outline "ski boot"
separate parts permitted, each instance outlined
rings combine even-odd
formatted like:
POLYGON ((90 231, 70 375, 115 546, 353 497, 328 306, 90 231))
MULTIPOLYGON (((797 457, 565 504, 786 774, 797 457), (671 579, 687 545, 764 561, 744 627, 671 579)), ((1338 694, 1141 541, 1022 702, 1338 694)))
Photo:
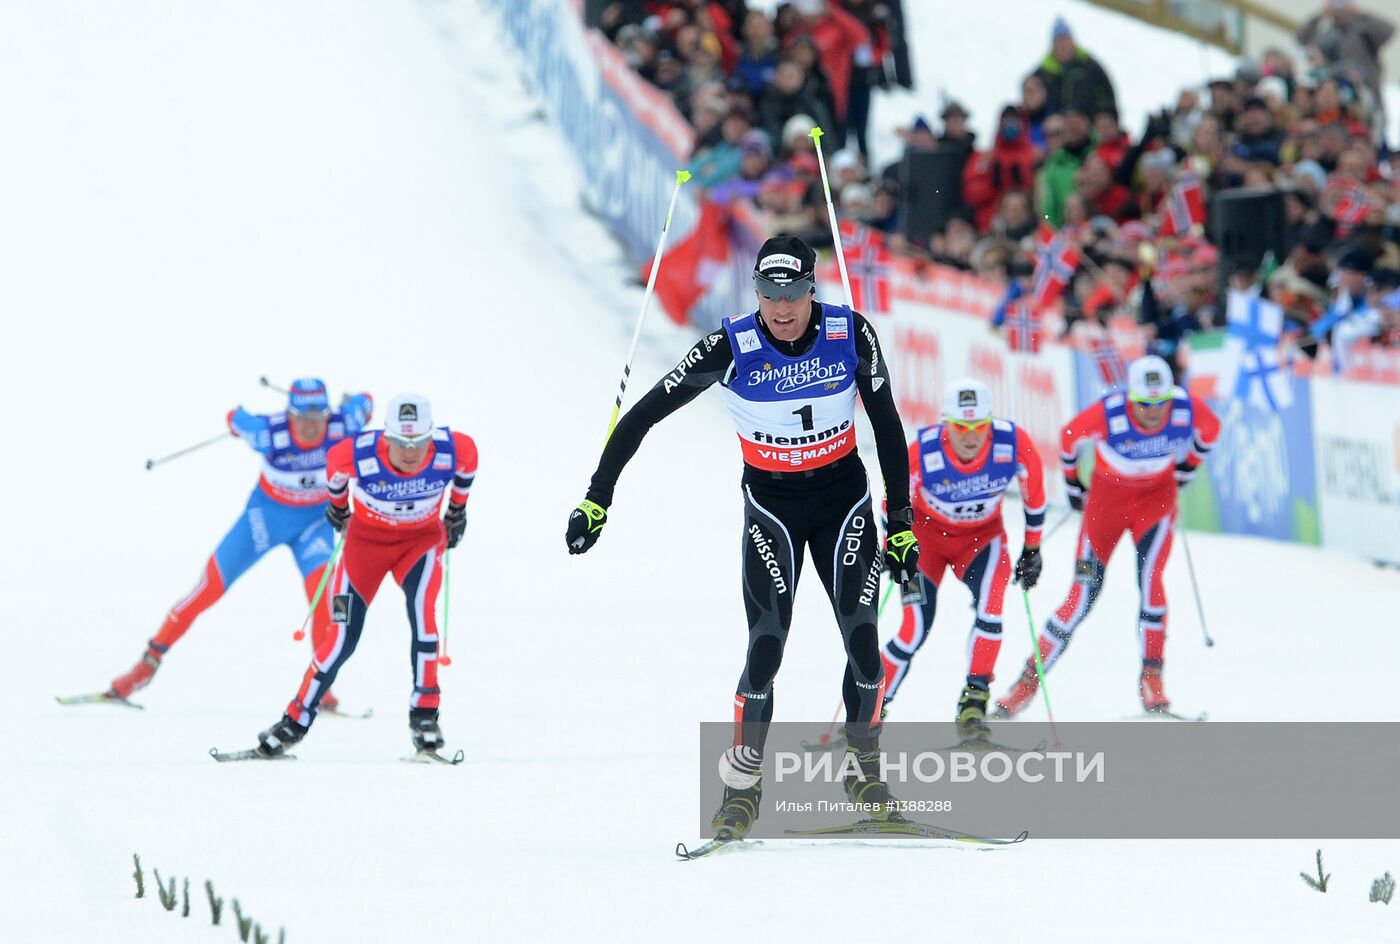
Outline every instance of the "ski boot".
POLYGON ((1013 717, 1021 712, 1033 699, 1039 688, 1039 682, 1034 659, 1030 659, 1018 680, 1007 694, 996 700, 996 708, 993 713, 994 718, 1004 719, 1013 717))
POLYGON ((850 757, 854 757, 859 775, 848 775, 843 778, 843 786, 849 799, 854 803, 869 806, 860 810, 863 819, 897 822, 904 821, 903 817, 894 806, 895 801, 887 785, 880 777, 880 766, 881 754, 879 750, 859 751, 853 748, 847 748, 848 766, 850 757))
POLYGON ((107 693, 110 696, 125 700, 133 693, 149 684, 160 665, 161 655, 149 646, 140 660, 133 668, 113 681, 107 693))
POLYGON ((751 787, 742 789, 725 786, 722 804, 712 818, 711 825, 716 839, 729 841, 734 840, 742 840, 747 834, 758 817, 761 803, 762 785, 760 780, 751 787))
POLYGON ((969 682, 963 690, 957 705, 956 723, 959 737, 966 741, 984 741, 989 739, 991 731, 985 722, 985 711, 989 696, 989 690, 969 682))
POLYGON ((1140 696, 1144 709, 1148 714, 1169 712, 1171 703, 1165 694, 1162 679, 1162 663, 1157 660, 1144 660, 1140 680, 1140 696))
POLYGON ((438 710, 434 708, 412 708, 410 712, 410 726, 414 748, 419 752, 437 752, 445 743, 438 721, 438 710))
POLYGON ((304 737, 308 729, 298 724, 285 713, 278 722, 258 735, 258 753, 269 758, 281 756, 304 737))

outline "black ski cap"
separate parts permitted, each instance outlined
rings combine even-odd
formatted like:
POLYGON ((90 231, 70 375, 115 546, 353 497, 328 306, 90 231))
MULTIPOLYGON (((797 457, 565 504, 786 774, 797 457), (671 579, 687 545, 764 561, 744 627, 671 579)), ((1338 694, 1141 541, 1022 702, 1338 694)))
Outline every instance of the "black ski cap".
POLYGON ((816 253, 801 239, 792 235, 779 235, 770 238, 764 243, 759 251, 754 271, 755 275, 772 285, 785 285, 794 281, 804 280, 813 281, 816 253))

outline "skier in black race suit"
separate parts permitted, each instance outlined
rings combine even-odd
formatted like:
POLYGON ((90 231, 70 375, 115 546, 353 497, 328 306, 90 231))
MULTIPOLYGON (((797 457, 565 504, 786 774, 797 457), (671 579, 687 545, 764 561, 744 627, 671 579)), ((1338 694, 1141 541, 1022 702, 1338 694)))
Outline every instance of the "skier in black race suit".
POLYGON ((584 502, 570 515, 566 538, 570 554, 586 553, 599 538, 619 475, 652 426, 718 382, 737 428, 744 460, 745 534, 742 569, 750 641, 735 697, 735 739, 724 760, 725 798, 712 823, 719 838, 743 838, 757 817, 761 796, 761 764, 768 725, 773 717, 773 685, 791 623, 793 599, 806 548, 831 600, 848 658, 843 685, 849 748, 862 775, 844 778, 851 801, 886 810, 876 815, 894 818, 887 786, 880 779, 878 744, 884 681, 877 634, 877 596, 882 568, 903 584, 917 573, 918 546, 913 535, 905 441, 884 358, 873 327, 860 312, 815 301, 814 252, 796 236, 776 236, 762 245, 753 274, 759 310, 727 319, 722 329, 706 336, 620 420, 605 447, 584 502), (887 496, 889 529, 882 562, 866 470, 856 450, 855 402, 858 391, 872 425, 887 496))

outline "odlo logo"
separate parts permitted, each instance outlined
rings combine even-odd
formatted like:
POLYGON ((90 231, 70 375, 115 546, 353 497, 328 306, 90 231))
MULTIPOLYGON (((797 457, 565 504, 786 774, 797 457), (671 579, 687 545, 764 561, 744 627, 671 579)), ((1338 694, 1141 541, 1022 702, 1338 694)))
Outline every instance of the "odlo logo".
POLYGON ((405 403, 400 405, 397 418, 401 422, 417 422, 418 418, 418 413, 416 405, 411 403, 405 403))
POLYGON ((958 406, 961 408, 975 408, 977 404, 977 399, 975 391, 971 390, 960 390, 958 396, 958 406))
POLYGON ((861 541, 866 525, 866 519, 861 515, 856 515, 851 522, 851 529, 844 534, 843 538, 844 546, 842 560, 842 565, 846 567, 854 567, 859 561, 861 549, 861 541))
POLYGON ((337 594, 332 599, 332 618, 333 622, 344 624, 349 622, 350 610, 350 596, 347 594, 337 594))
POLYGON ((750 524, 749 534, 761 561, 768 572, 776 588, 780 594, 787 593, 787 588, 781 567, 777 560, 770 542, 757 524, 750 524))

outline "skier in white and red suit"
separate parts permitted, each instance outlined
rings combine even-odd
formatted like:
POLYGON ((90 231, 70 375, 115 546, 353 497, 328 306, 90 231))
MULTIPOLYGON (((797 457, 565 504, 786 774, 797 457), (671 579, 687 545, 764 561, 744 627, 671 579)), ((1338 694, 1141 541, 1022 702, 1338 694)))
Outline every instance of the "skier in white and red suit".
MULTIPOLYGON (((1139 688, 1144 710, 1165 713, 1171 707, 1161 682, 1168 611, 1163 577, 1172 542, 1179 486, 1188 483, 1219 436, 1220 420, 1201 399, 1174 385, 1171 370, 1161 357, 1145 356, 1129 364, 1127 391, 1111 393, 1076 416, 1061 433, 1061 456, 1071 507, 1084 513, 1078 540, 1074 581, 1064 602, 1049 620, 1037 643, 1046 672, 1059 660, 1073 632, 1091 610, 1102 588, 1106 563, 1124 532, 1130 533, 1135 546, 1140 595, 1139 630, 1142 658, 1139 688), (1079 447, 1092 441, 1096 448, 1096 463, 1088 489, 1081 487, 1076 464, 1079 447)), ((1017 715, 1037 692, 1038 680, 1033 656, 1012 689, 997 701, 997 717, 1017 715)))
POLYGON ((359 641, 367 610, 386 574, 391 574, 404 591, 412 634, 411 661, 415 678, 409 713, 414 746, 418 751, 434 751, 443 744, 439 723, 437 596, 442 583, 444 553, 459 542, 466 527, 466 503, 477 471, 478 449, 470 436, 434 425, 428 400, 412 394, 398 396, 388 405, 384 429, 366 432, 331 449, 327 457, 328 519, 336 531, 345 530, 343 549, 331 578, 332 630, 317 649, 299 690, 279 722, 259 735, 259 753, 276 757, 301 739, 316 716, 317 706, 359 641), (438 516, 443 498, 449 499, 446 516, 438 516))
POLYGON ((947 568, 973 592, 976 614, 968 640, 966 684, 959 698, 955 716, 961 737, 985 738, 989 732, 984 722, 990 685, 1002 637, 1003 600, 1012 571, 1001 509, 1002 496, 1013 481, 1020 483, 1026 528, 1023 547, 1014 569, 1016 580, 1028 589, 1037 583, 1042 565, 1039 547, 1046 507, 1041 460, 1028 434, 1007 420, 992 417, 990 390, 976 379, 953 380, 944 391, 943 422, 919 430, 909 448, 910 478, 914 515, 913 530, 921 548, 919 579, 925 602, 905 604, 902 628, 882 649, 886 681, 885 704, 890 704, 905 678, 915 653, 926 639, 934 617, 937 595, 947 568))

